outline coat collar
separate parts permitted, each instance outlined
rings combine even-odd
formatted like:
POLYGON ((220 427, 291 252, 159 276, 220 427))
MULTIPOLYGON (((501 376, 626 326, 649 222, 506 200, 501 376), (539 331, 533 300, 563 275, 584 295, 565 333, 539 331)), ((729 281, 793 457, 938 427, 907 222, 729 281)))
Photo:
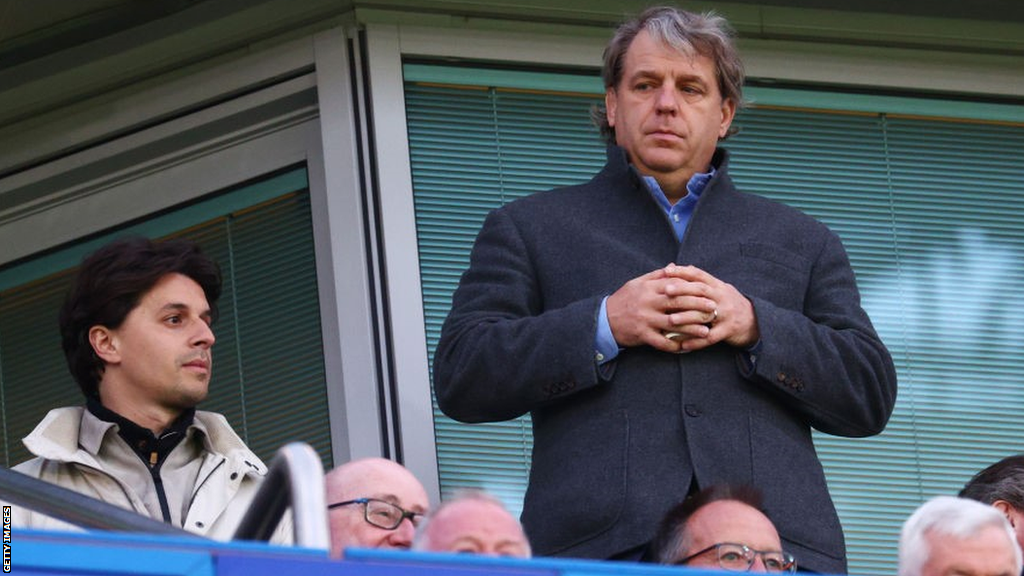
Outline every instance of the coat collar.
MULTIPOLYGON (((51 410, 29 435, 22 441, 27 449, 37 457, 67 463, 77 463, 100 469, 104 468, 96 458, 102 444, 117 434, 113 423, 101 420, 82 407, 64 407, 51 410)), ((190 432, 199 435, 207 452, 223 456, 239 464, 246 470, 261 475, 266 473, 266 466, 244 443, 231 428, 223 416, 214 412, 196 411, 190 432)))

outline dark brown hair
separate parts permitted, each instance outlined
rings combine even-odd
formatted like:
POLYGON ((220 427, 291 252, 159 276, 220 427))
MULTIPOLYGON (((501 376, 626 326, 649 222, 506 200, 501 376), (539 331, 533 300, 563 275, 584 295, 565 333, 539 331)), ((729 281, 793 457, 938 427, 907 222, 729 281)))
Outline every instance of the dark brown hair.
POLYGON ((211 308, 211 314, 216 318, 216 302, 221 292, 221 275, 217 263, 205 255, 195 242, 182 239, 157 242, 141 237, 127 237, 107 244, 82 260, 75 282, 68 293, 59 315, 62 345, 70 371, 85 396, 98 398, 98 385, 106 364, 95 354, 89 339, 90 328, 98 325, 113 329, 118 328, 147 292, 167 274, 178 273, 190 278, 200 285, 211 308))
POLYGON ((663 564, 670 564, 685 556, 690 544, 690 535, 686 529, 687 522, 698 510, 714 502, 721 501, 736 501, 750 506, 762 512, 762 495, 757 489, 750 486, 719 485, 706 488, 690 496, 669 510, 663 518, 656 534, 650 545, 648 555, 653 561, 663 564))
POLYGON ((973 499, 986 504, 992 504, 999 500, 1005 501, 1015 508, 1024 511, 1024 455, 1014 455, 1005 458, 993 464, 976 474, 964 487, 959 493, 960 497, 973 499))

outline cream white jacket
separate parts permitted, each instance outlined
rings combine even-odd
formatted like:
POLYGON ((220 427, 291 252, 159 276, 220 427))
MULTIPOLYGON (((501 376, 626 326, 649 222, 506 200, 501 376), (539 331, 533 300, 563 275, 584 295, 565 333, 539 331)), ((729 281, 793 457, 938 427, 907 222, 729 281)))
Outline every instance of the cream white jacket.
MULTIPOLYGON (((148 468, 118 434, 113 423, 102 421, 81 406, 53 409, 22 442, 36 457, 13 468, 17 471, 162 521, 155 485, 148 468)), ((171 512, 172 523, 188 531, 219 540, 230 540, 268 470, 263 462, 247 448, 221 414, 197 410, 187 437, 170 453, 161 468, 162 483, 171 512)), ((16 527, 51 529, 76 529, 71 525, 15 505, 11 523, 16 527)), ((272 540, 281 543, 290 542, 291 521, 282 522, 272 540)))

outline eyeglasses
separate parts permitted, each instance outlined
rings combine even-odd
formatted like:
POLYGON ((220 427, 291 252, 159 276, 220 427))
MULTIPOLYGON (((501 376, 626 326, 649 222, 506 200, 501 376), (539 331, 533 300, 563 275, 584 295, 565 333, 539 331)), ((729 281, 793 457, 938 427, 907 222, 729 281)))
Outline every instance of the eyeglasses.
POLYGON ((422 518, 423 514, 406 510, 392 503, 382 500, 370 498, 360 498, 327 505, 329 509, 355 504, 363 504, 365 521, 374 526, 387 530, 396 530, 403 520, 408 518, 415 527, 422 518))
POLYGON ((760 556, 767 572, 771 573, 794 572, 796 568, 795 558, 791 554, 781 551, 759 551, 742 544, 732 543, 717 543, 675 562, 676 565, 686 564, 693 559, 712 550, 716 550, 719 564, 721 568, 731 571, 749 571, 758 555, 760 556))

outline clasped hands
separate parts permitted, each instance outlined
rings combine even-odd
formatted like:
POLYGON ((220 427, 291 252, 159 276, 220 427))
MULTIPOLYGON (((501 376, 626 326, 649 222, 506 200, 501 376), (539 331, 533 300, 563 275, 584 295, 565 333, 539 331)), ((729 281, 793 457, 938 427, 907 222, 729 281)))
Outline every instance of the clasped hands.
POLYGON ((647 345, 668 352, 687 352, 702 349, 722 341, 736 347, 748 347, 758 341, 759 333, 752 303, 731 285, 694 266, 681 266, 670 264, 627 282, 607 299, 606 308, 610 328, 617 343, 624 347, 647 345))

